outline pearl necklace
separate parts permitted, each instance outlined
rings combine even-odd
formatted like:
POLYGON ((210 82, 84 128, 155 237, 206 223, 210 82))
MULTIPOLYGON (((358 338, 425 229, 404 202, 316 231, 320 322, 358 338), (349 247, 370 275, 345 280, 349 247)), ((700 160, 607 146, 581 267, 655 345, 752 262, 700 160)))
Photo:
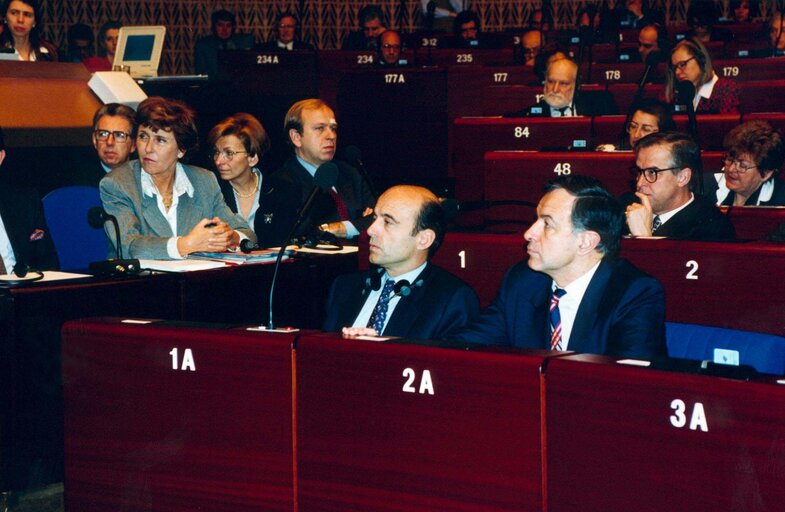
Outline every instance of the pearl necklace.
POLYGON ((239 191, 233 184, 231 185, 233 189, 239 198, 247 198, 251 197, 256 194, 259 187, 259 176, 255 173, 253 173, 255 180, 255 185, 252 191, 244 194, 239 191))

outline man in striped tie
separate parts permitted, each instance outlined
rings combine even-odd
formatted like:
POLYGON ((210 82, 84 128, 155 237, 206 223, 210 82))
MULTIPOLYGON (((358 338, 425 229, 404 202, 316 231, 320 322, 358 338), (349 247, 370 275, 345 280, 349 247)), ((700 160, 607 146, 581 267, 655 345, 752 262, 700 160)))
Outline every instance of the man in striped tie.
POLYGON ((478 319, 452 337, 464 341, 644 358, 665 355, 664 318, 664 291, 658 282, 618 256, 623 219, 621 205, 595 178, 566 175, 549 182, 537 207, 537 221, 523 234, 527 244, 528 261, 516 264, 506 274, 495 300, 478 319))

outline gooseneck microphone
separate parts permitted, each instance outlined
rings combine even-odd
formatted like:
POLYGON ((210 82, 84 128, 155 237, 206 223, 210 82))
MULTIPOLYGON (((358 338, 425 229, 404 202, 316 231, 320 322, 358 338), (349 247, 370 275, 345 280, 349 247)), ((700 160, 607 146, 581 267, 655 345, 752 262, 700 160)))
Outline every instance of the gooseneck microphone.
POLYGON ((688 80, 683 80, 677 83, 676 92, 677 105, 684 105, 688 116, 688 130, 697 143, 699 143, 699 139, 697 121, 693 104, 693 101, 696 93, 696 89, 693 83, 688 80))
POLYGON ((119 224, 115 216, 108 214, 102 207, 99 206, 88 209, 87 221, 90 226, 96 229, 103 229, 105 222, 112 222, 115 233, 115 245, 117 249, 118 258, 95 262, 90 263, 89 270, 96 275, 134 275, 140 273, 141 267, 138 259, 124 259, 120 233, 119 224))
POLYGON ((444 211, 445 218, 450 221, 458 217, 459 213, 482 210, 497 206, 523 206, 536 208, 537 204, 529 201, 521 200, 483 200, 459 202, 458 200, 451 198, 439 198, 439 201, 444 211))
POLYGON ((664 62, 666 57, 664 53, 659 48, 651 51, 647 56, 645 60, 645 67, 638 84, 635 96, 630 104, 624 123, 621 128, 621 132, 619 136, 619 143, 618 148, 623 148, 627 146, 628 140, 627 128, 637 108, 638 104, 643 97, 646 83, 649 79, 652 70, 656 68, 660 63, 664 62))
POLYGON ((314 175, 314 186, 299 212, 296 220, 289 233, 282 242, 276 260, 270 287, 269 302, 268 330, 274 330, 273 304, 274 292, 278 271, 287 246, 306 217, 315 199, 320 192, 329 192, 336 183, 338 174, 338 168, 336 164, 332 162, 327 162, 318 167, 314 175))
POLYGON ((362 154, 359 148, 353 145, 348 145, 345 150, 344 155, 347 161, 357 167, 370 190, 375 201, 378 197, 378 193, 369 174, 366 169, 362 160, 362 154))

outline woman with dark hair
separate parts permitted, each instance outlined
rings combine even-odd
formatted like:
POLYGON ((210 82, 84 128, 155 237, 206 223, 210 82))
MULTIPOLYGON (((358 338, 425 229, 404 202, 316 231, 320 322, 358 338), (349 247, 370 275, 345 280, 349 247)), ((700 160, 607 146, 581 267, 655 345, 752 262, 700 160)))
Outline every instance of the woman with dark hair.
POLYGON ((726 114, 739 114, 739 99, 741 91, 737 83, 731 79, 719 77, 713 70, 711 59, 705 46, 699 41, 692 39, 685 39, 678 43, 671 52, 665 87, 665 97, 667 102, 672 103, 676 100, 677 83, 685 80, 691 82, 695 89, 695 94, 692 100, 693 107, 696 113, 709 114, 715 113, 726 114))
POLYGON ((785 184, 777 178, 785 160, 785 146, 783 146, 782 134, 764 120, 754 120, 738 125, 726 135, 723 143, 726 152, 722 172, 713 174, 705 178, 705 194, 721 205, 734 206, 785 206, 785 184))
POLYGON ((120 21, 112 20, 103 24, 99 30, 98 39, 98 56, 82 60, 85 66, 90 72, 101 71, 111 71, 119 39, 119 32, 122 25, 120 21))
POLYGON ((54 45, 44 40, 41 36, 41 28, 42 20, 40 4, 38 0, 5 0, 0 14, 4 15, 5 23, 4 29, 0 34, 0 49, 13 50, 20 61, 58 61, 58 55, 54 45))
POLYGON ((730 17, 733 22, 740 23, 747 23, 752 21, 760 16, 759 1, 757 0, 732 0, 729 7, 730 17))
POLYGON ((663 131, 675 131, 676 126, 671 114, 671 110, 669 105, 663 102, 653 98, 642 98, 635 106, 631 117, 625 129, 628 135, 627 140, 618 148, 612 144, 602 144, 596 147, 596 151, 605 151, 628 150, 633 149, 638 140, 652 133, 663 131))
MULTIPOLYGON (((139 159, 113 170, 100 183, 101 198, 106 211, 117 218, 120 228, 120 241, 125 257, 151 259, 179 259, 198 251, 218 252, 237 249, 242 238, 256 238, 243 218, 229 209, 223 197, 214 174, 204 169, 183 164, 179 161, 196 148, 198 138, 194 111, 183 102, 156 97, 151 97, 141 102, 137 110, 137 125, 136 146, 139 159)), ((110 240, 115 238, 108 230, 110 240)))

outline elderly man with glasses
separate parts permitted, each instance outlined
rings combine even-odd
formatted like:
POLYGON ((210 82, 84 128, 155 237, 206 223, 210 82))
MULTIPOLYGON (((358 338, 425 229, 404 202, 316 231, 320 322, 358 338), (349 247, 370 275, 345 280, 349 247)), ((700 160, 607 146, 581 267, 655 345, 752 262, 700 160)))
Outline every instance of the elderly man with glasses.
POLYGON ((631 235, 637 237, 653 236, 689 240, 718 241, 735 239, 735 232, 732 224, 710 200, 697 193, 702 170, 700 148, 689 135, 676 132, 657 132, 640 139, 635 146, 635 164, 631 169, 636 187, 635 195, 628 194, 625 212, 628 230, 631 235))

